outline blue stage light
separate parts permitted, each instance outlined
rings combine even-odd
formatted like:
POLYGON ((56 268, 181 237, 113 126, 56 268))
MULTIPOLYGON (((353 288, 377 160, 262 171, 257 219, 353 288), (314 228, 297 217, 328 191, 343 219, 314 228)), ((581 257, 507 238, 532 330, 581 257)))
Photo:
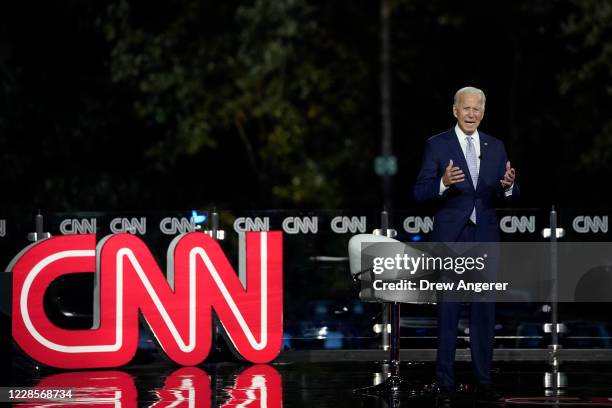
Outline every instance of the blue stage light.
POLYGON ((192 212, 191 221, 195 223, 196 224, 201 224, 205 222, 207 218, 208 217, 204 214, 201 215, 197 214, 196 210, 192 210, 192 212))
POLYGON ((419 235, 415 235, 411 237, 411 241, 416 242, 423 240, 421 239, 423 238, 419 235))

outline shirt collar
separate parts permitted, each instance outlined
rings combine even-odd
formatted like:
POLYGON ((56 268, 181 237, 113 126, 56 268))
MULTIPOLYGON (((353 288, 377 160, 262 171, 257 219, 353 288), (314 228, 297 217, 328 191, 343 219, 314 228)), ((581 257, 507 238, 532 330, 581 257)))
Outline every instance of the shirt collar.
MULTIPOLYGON (((465 142, 468 135, 465 134, 458 125, 459 124, 456 124, 454 130, 458 137, 460 142, 465 142)), ((479 142, 479 134, 477 129, 471 136, 473 137, 473 141, 476 142, 474 143, 479 142)))

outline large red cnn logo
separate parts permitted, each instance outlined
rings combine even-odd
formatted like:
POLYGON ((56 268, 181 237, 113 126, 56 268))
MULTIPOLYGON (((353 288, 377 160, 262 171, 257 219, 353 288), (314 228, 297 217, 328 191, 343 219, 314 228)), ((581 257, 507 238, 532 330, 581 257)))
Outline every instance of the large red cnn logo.
POLYGON ((278 355, 282 342, 282 232, 246 233, 246 281, 244 286, 216 241, 203 233, 191 233, 177 237, 168 248, 166 277, 162 273, 153 256, 142 240, 130 234, 119 234, 106 237, 96 246, 95 235, 67 235, 44 240, 26 249, 12 262, 13 282, 12 328, 14 341, 30 356, 43 364, 63 368, 117 367, 129 362, 136 352, 138 337, 138 317, 140 312, 158 343, 169 358, 181 365, 197 365, 206 358, 210 350, 212 335, 212 310, 216 313, 235 351, 245 359, 254 363, 268 363, 278 355), (52 281, 63 275, 81 272, 95 273, 94 326, 88 330, 67 330, 56 326, 48 319, 43 306, 44 293, 52 281))

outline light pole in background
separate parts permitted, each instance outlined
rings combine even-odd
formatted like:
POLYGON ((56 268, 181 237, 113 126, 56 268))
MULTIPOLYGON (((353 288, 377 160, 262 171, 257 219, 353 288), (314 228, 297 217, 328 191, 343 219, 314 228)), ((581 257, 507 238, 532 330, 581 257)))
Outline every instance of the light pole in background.
POLYGON ((390 211, 392 204, 392 177, 397 173, 397 159, 392 153, 392 130, 391 107, 392 102, 390 64, 391 55, 390 32, 391 0, 381 0, 381 66, 380 83, 381 105, 381 155, 376 157, 374 165, 376 174, 381 177, 383 200, 383 205, 385 210, 390 211))

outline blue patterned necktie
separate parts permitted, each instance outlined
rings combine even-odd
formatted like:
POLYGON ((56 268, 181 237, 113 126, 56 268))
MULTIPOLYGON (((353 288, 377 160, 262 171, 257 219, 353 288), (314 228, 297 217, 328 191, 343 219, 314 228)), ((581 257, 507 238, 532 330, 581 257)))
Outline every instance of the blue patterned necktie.
MULTIPOLYGON (((478 165, 477 158, 472 136, 467 136, 466 160, 468 167, 473 183, 475 190, 477 186, 478 176, 478 165)), ((476 217, 475 206, 470 216, 470 220, 474 223, 476 223, 476 217)))

